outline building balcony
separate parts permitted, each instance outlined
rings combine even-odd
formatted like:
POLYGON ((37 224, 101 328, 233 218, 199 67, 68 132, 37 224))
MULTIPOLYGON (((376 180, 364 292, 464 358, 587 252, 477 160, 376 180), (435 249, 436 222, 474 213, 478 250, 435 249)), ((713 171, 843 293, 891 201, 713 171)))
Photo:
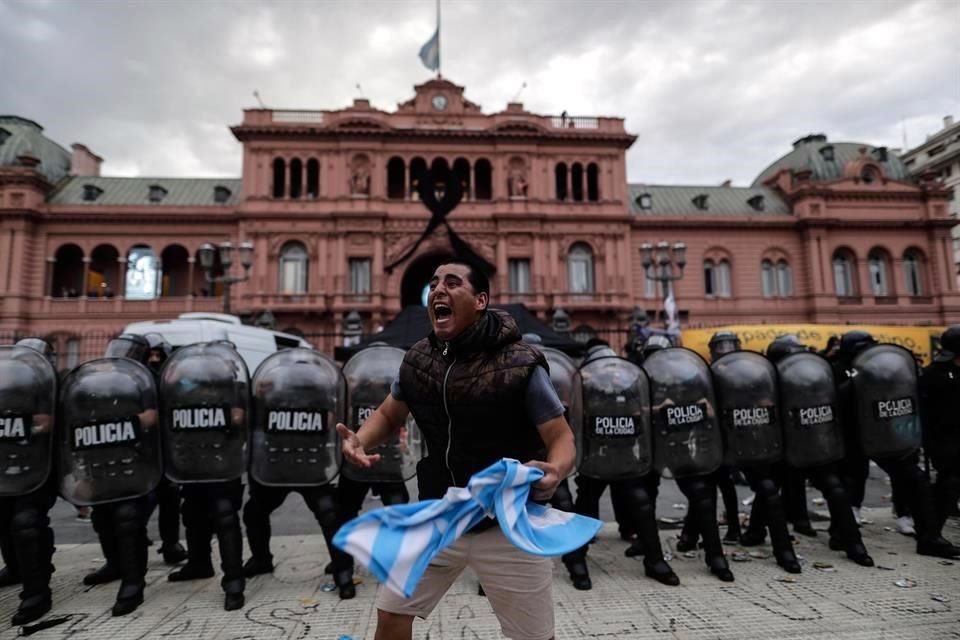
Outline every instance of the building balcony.
POLYGON ((224 306, 220 297, 201 297, 185 296, 183 297, 162 297, 149 300, 132 300, 121 297, 101 298, 53 298, 49 297, 33 300, 30 305, 30 313, 56 316, 123 316, 131 318, 138 318, 150 316, 175 316, 183 312, 201 311, 220 312, 224 306))

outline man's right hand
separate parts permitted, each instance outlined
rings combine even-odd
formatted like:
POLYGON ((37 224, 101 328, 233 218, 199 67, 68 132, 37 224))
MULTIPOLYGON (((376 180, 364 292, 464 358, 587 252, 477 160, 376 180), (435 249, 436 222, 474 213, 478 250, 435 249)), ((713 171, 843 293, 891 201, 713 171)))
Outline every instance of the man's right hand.
POLYGON ((366 453, 356 433, 351 430, 342 423, 337 423, 336 428, 342 440, 342 452, 344 457, 351 463, 359 467, 368 468, 379 461, 381 457, 380 453, 371 455, 366 453))

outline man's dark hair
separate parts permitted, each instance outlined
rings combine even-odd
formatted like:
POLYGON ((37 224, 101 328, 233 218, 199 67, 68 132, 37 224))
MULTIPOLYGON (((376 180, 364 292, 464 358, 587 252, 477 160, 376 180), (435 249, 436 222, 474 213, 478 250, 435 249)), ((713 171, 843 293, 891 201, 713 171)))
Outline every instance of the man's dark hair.
POLYGON ((467 279, 470 283, 476 294, 485 293, 490 296, 490 282, 488 277, 482 268, 477 265, 465 260, 458 259, 442 263, 446 265, 461 265, 468 268, 468 272, 467 279))

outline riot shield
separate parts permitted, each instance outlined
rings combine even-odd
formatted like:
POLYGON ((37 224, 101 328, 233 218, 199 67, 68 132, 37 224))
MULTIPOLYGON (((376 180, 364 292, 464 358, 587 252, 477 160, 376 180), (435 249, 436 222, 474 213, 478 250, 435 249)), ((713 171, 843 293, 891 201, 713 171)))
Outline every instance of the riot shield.
POLYGON ((717 417, 710 369, 704 360, 693 351, 680 347, 672 347, 651 353, 642 365, 650 380, 653 429, 654 466, 659 472, 669 468, 676 478, 709 474, 719 468, 723 460, 723 444, 717 417))
POLYGON ((646 375, 640 367, 618 356, 595 357, 581 366, 574 380, 571 413, 572 423, 577 440, 578 472, 586 476, 603 480, 614 480, 640 477, 650 472, 652 465, 649 386, 646 375))
POLYGON ((726 353, 710 364, 726 453, 725 460, 730 465, 747 465, 779 461, 782 454, 782 436, 778 403, 777 375, 775 367, 767 358, 756 352, 740 350, 726 353))
POLYGON ((549 366, 550 378, 569 419, 569 409, 573 392, 574 380, 577 374, 577 367, 573 360, 560 350, 548 347, 537 346, 544 356, 549 366))
POLYGON ((270 486, 320 486, 333 480, 340 468, 341 454, 335 424, 342 420, 345 387, 341 373, 335 362, 311 349, 295 348, 283 350, 271 355, 259 365, 252 380, 254 417, 251 430, 250 473, 257 482, 270 486))
POLYGON ((60 401, 60 421, 63 427, 58 429, 60 486, 61 494, 74 505, 87 506, 140 497, 150 492, 158 485, 163 473, 160 436, 158 425, 158 398, 153 375, 146 366, 126 358, 104 358, 83 364, 71 371, 63 382, 60 401))
POLYGON ((890 344, 877 344, 864 350, 857 355, 852 363, 856 374, 852 377, 859 426, 861 446, 866 456, 873 457, 900 457, 916 451, 921 446, 921 427, 919 418, 917 365, 912 354, 904 348, 890 344))
POLYGON ((249 380, 246 364, 230 343, 219 341, 186 346, 175 351, 162 368, 160 379, 161 417, 166 476, 174 483, 222 482, 240 478, 247 466, 247 427, 249 419, 249 380))
MULTIPOLYGON (((390 392, 390 387, 397 375, 404 356, 403 350, 383 344, 366 347, 348 360, 343 369, 347 387, 348 425, 355 432, 373 411, 381 404, 390 392)), ((416 467, 423 454, 423 439, 411 415, 404 427, 391 435, 387 442, 367 453, 382 455, 380 461, 369 468, 362 468, 346 462, 343 467, 343 474, 350 479, 359 482, 402 482, 411 478, 416 474, 416 467)))
POLYGON ((791 466, 801 469, 827 464, 841 459, 845 456, 843 427, 840 422, 838 399, 832 367, 824 358, 814 353, 800 352, 785 357, 777 363, 781 404, 785 459, 791 466))
POLYGON ((56 372, 44 355, 28 347, 0 346, 0 496, 21 496, 40 488, 46 481, 51 472, 57 386, 56 372))

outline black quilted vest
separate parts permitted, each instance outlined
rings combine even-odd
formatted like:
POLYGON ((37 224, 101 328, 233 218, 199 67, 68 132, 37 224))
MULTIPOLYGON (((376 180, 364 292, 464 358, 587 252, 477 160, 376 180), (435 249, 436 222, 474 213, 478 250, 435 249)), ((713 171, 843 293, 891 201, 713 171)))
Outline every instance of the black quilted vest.
POLYGON ((504 457, 511 457, 523 462, 541 457, 536 454, 544 446, 535 425, 527 418, 525 399, 529 379, 536 366, 548 366, 540 352, 520 341, 520 333, 513 318, 501 310, 489 310, 473 325, 449 343, 441 343, 433 333, 413 346, 406 354, 400 370, 400 385, 404 399, 424 436, 428 452, 417 468, 420 499, 440 498, 450 486, 465 486, 472 475, 504 457))

